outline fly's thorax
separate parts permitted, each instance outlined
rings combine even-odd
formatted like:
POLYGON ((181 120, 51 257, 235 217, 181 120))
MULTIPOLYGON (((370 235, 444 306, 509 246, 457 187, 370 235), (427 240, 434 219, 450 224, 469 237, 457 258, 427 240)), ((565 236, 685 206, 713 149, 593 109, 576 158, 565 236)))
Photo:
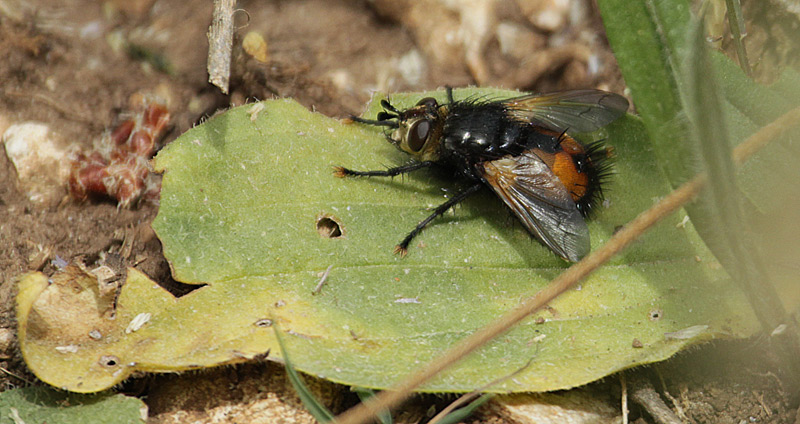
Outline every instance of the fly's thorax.
POLYGON ((509 118, 505 109, 501 104, 494 102, 463 101, 454 103, 444 126, 442 141, 443 156, 456 156, 464 158, 471 163, 476 163, 499 158, 509 154, 520 154, 524 149, 515 147, 522 147, 526 144, 522 132, 526 124, 509 118))

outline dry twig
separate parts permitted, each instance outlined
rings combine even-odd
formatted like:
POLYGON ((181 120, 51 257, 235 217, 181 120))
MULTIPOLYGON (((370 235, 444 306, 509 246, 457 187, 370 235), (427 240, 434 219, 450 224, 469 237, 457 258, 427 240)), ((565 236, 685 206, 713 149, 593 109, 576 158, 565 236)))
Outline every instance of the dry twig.
POLYGON ((235 4, 235 0, 215 0, 212 22, 208 32, 209 48, 207 63, 207 69, 209 76, 209 82, 220 88, 223 94, 228 94, 230 75, 230 68, 234 29, 233 24, 233 17, 235 4))

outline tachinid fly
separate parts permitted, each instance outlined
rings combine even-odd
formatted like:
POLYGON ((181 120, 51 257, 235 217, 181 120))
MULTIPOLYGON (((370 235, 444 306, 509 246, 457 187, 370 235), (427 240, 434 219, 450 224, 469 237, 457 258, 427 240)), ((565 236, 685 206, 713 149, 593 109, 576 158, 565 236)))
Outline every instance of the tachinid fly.
POLYGON ((433 220, 483 187, 488 186, 514 213, 530 233, 563 259, 574 262, 584 257, 590 251, 590 238, 585 219, 602 198, 602 181, 610 171, 605 151, 599 143, 584 145, 570 136, 569 132, 592 132, 624 115, 628 107, 627 99, 617 94, 596 90, 577 90, 537 95, 526 95, 500 100, 471 99, 455 101, 451 89, 447 88, 448 104, 439 104, 434 98, 423 98, 413 108, 398 110, 385 99, 381 103, 383 109, 375 120, 352 117, 352 121, 389 128, 387 139, 416 160, 406 165, 378 171, 356 171, 341 167, 334 168, 336 176, 393 176, 432 166, 443 168, 455 179, 466 181, 468 186, 434 210, 432 214, 418 224, 395 248, 396 253, 405 254, 411 241, 433 220))

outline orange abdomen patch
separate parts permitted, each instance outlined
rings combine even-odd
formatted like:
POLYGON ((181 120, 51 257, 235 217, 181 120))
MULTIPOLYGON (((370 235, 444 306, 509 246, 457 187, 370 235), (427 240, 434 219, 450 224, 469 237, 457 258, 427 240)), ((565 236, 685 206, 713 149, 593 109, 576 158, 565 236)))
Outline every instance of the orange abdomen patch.
POLYGON ((586 193, 589 182, 588 175, 579 171, 571 155, 563 151, 555 154, 555 159, 551 169, 554 173, 561 181, 570 193, 574 201, 580 200, 586 193))

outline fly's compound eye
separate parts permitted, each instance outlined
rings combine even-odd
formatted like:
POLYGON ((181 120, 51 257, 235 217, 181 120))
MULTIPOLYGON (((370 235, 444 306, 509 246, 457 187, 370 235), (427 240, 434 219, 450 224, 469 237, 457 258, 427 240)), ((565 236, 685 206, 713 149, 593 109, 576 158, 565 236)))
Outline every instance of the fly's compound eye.
POLYGON ((417 103, 417 106, 425 106, 428 110, 432 111, 437 109, 438 108, 438 104, 436 100, 431 97, 427 97, 422 99, 417 103))
POLYGON ((430 122, 426 119, 422 119, 413 123, 408 130, 407 141, 408 148, 413 152, 419 152, 424 146, 430 132, 430 122))

